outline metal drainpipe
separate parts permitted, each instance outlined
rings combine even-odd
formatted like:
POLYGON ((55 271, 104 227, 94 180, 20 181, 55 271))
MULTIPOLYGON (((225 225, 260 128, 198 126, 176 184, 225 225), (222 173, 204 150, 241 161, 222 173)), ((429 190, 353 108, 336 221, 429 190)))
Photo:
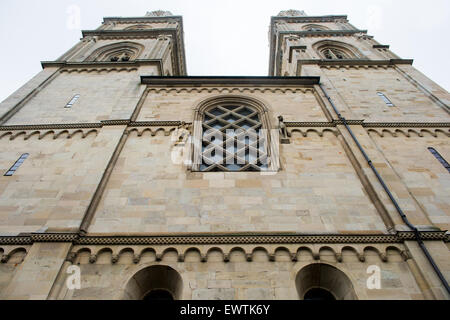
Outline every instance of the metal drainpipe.
POLYGON ((414 232, 416 241, 424 253, 439 278, 443 284, 448 293, 450 294, 450 288, 448 283, 423 242, 421 238, 420 233, 416 227, 412 224, 409 221, 392 194, 370 159, 359 142, 351 129, 348 125, 345 118, 339 112, 331 99, 321 84, 319 84, 320 87, 325 96, 330 103, 334 111, 338 117, 343 123, 365 159, 371 168, 380 183, 394 205, 397 211, 406 225, 414 232))

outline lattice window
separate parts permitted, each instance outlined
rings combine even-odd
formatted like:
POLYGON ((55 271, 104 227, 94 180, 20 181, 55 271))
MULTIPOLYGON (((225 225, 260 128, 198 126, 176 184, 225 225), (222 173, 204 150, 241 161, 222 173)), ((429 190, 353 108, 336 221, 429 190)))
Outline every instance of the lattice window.
POLYGON ((256 171, 267 170, 269 163, 267 148, 268 141, 267 130, 264 130, 261 115, 256 109, 244 104, 218 104, 205 110, 203 114, 202 125, 201 163, 199 169, 201 171, 256 171))
POLYGON ((450 164, 442 157, 438 151, 431 147, 428 148, 428 149, 434 156, 447 170, 450 174, 450 164))

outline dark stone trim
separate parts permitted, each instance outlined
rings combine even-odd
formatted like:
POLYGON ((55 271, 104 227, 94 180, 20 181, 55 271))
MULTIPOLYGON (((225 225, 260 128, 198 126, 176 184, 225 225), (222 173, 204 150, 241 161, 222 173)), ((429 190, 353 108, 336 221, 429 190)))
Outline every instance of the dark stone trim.
MULTIPOLYGON (((147 236, 143 235, 115 236, 88 235, 84 236, 77 233, 33 233, 28 235, 12 236, 0 236, 0 245, 31 244, 37 242, 70 242, 76 245, 137 245, 148 244, 165 245, 188 244, 266 244, 311 243, 401 243, 405 241, 414 240, 415 236, 414 232, 408 231, 393 234, 351 235, 345 235, 341 234, 335 235, 304 235, 289 233, 272 234, 256 233, 242 234, 221 234, 215 235, 203 234, 181 235, 177 236, 167 235, 161 235, 147 236)), ((448 241, 448 236, 445 231, 422 231, 420 234, 422 239, 428 241, 448 241)))
MULTIPOLYGON (((102 128, 103 126, 126 125, 129 127, 152 127, 179 126, 184 123, 180 121, 136 121, 134 122, 127 119, 119 119, 117 120, 104 120, 98 123, 77 123, 55 124, 20 125, 12 125, 0 126, 0 131, 32 130, 61 129, 87 129, 102 128)), ((378 122, 364 122, 364 120, 346 120, 347 124, 352 125, 361 125, 368 128, 421 128, 446 128, 450 127, 450 122, 378 122)), ((287 127, 336 127, 336 125, 342 125, 344 121, 338 120, 334 120, 331 122, 285 122, 287 127)))
POLYGON ((146 36, 150 37, 155 35, 157 37, 161 35, 174 35, 179 30, 176 28, 154 28, 156 29, 134 30, 82 30, 83 37, 94 36, 118 36, 122 37, 125 36, 129 37, 140 36, 138 37, 146 36))
POLYGON ((179 126, 183 123, 180 121, 144 121, 140 122, 130 122, 129 127, 139 127, 158 126, 179 126))
MULTIPOLYGON (((0 131, 32 130, 61 129, 87 129, 102 128, 103 126, 126 125, 129 127, 153 127, 157 126, 161 127, 168 126, 178 126, 184 123, 181 121, 136 121, 134 122, 127 119, 119 119, 115 120, 104 120, 98 123, 77 123, 55 124, 20 125, 12 125, 0 126, 0 131)), ((346 120, 346 123, 350 125, 361 125, 368 128, 413 128, 446 128, 450 127, 450 122, 378 122, 364 122, 364 120, 346 120)), ((338 120, 334 120, 331 122, 285 122, 287 127, 336 127, 336 125, 342 125, 344 121, 338 120)))
POLYGON ((48 124, 26 125, 12 125, 0 126, 0 131, 19 130, 26 130, 59 129, 82 129, 87 128, 85 129, 94 128, 100 128, 103 126, 102 123, 69 123, 65 124, 48 124))
POLYGON ((122 62, 98 61, 68 62, 70 61, 42 61, 41 63, 43 70, 47 67, 56 67, 72 69, 80 68, 84 68, 115 67, 133 67, 145 65, 151 65, 156 64, 159 69, 161 75, 163 71, 163 64, 161 59, 137 59, 137 60, 122 62))
POLYGON ((405 122, 401 123, 397 122, 368 122, 361 125, 364 127, 372 128, 377 127, 391 127, 389 128, 396 127, 415 127, 420 128, 424 127, 431 128, 445 128, 450 127, 450 122, 425 123, 416 122, 418 123, 405 122))
POLYGON ((309 60, 298 60, 298 65, 311 64, 317 64, 320 66, 354 66, 352 65, 361 66, 365 65, 370 66, 391 66, 399 64, 405 64, 412 65, 414 61, 413 59, 398 59, 380 60, 358 59, 333 60, 321 59, 311 59, 309 60))
POLYGON ((167 22, 173 20, 173 21, 182 22, 182 16, 162 16, 160 17, 104 17, 103 19, 104 23, 111 22, 123 23, 127 23, 156 22, 167 22))
POLYGON ((296 22, 300 23, 309 22, 334 22, 337 20, 347 20, 347 15, 328 15, 326 16, 297 16, 299 17, 293 16, 272 16, 271 19, 271 27, 273 27, 273 24, 278 21, 291 22, 295 23, 296 22))
POLYGON ((367 30, 362 30, 356 29, 358 30, 332 30, 310 31, 282 31, 278 32, 279 36, 291 35, 308 36, 343 36, 357 34, 361 33, 366 34, 367 34, 367 30))
POLYGON ((141 76, 141 84, 154 85, 174 86, 183 85, 193 85, 197 86, 206 85, 277 85, 314 85, 320 83, 320 77, 258 77, 254 76, 250 77, 220 76, 196 76, 174 77, 148 76, 141 76))
POLYGON ((288 127, 331 127, 336 127, 336 124, 333 122, 284 122, 287 128, 288 127))
POLYGON ((102 126, 122 125, 129 125, 130 121, 131 120, 125 119, 121 119, 123 120, 102 120, 101 122, 102 126))

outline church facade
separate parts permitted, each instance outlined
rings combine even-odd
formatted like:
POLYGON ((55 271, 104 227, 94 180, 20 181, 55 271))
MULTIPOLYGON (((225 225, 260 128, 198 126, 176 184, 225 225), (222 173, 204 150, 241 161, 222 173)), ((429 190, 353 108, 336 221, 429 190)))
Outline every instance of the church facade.
POLYGON ((307 16, 303 11, 287 10, 271 18, 269 77, 187 77, 182 18, 163 11, 150 12, 144 17, 108 17, 98 29, 84 31, 81 41, 57 60, 42 62, 43 70, 0 104, 0 262, 0 299, 244 299, 257 300, 338 299, 449 299, 450 259, 450 174, 450 94, 413 67, 413 61, 401 58, 371 36, 350 24, 346 16, 307 16))

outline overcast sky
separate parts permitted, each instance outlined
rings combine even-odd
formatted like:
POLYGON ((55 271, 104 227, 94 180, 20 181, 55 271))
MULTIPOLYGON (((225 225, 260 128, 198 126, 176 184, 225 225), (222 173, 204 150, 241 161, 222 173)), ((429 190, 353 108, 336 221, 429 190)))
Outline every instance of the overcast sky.
POLYGON ((415 0, 322 0, 318 1, 284 0, 267 1, 239 0, 87 0, 16 0, 12 1, 0 0, 0 40, 3 48, 0 52, 0 102, 41 70, 40 61, 55 60, 78 42, 81 36, 81 30, 97 29, 105 16, 143 16, 146 12, 161 9, 183 16, 188 75, 268 75, 268 31, 270 16, 277 15, 281 10, 292 9, 304 10, 309 15, 346 14, 353 25, 361 29, 368 29, 368 33, 381 43, 391 45, 391 49, 402 58, 415 59, 414 66, 446 89, 450 90, 449 61, 450 44, 447 37, 450 31, 450 0, 430 0, 426 2, 415 0), (70 17, 80 9, 80 24, 70 17))

